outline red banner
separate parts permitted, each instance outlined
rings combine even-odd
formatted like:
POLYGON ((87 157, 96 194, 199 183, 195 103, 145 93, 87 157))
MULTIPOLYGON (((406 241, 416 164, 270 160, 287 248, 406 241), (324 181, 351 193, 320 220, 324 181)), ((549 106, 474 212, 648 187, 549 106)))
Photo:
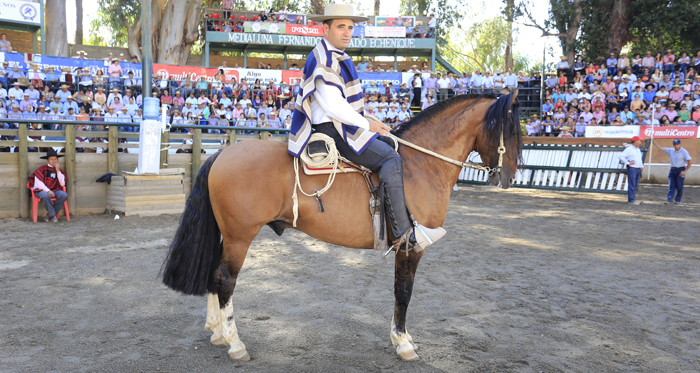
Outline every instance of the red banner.
POLYGON ((289 86, 296 84, 297 81, 301 80, 302 76, 302 71, 297 71, 283 70, 282 73, 282 81, 287 83, 289 86))
POLYGON ((169 79, 173 78, 177 80, 185 80, 189 76, 191 80, 199 80, 199 76, 212 76, 216 74, 216 68, 211 68, 209 69, 201 67, 183 66, 159 64, 153 64, 153 74, 161 73, 161 79, 169 79))
MULTIPOLYGON (((686 127, 653 126, 653 138, 696 138, 698 135, 698 126, 686 127)), ((652 138, 652 126, 642 126, 640 130, 640 137, 645 138, 652 138)))
POLYGON ((317 36, 323 36, 323 30, 322 26, 312 26, 292 24, 286 24, 286 34, 291 35, 317 36))

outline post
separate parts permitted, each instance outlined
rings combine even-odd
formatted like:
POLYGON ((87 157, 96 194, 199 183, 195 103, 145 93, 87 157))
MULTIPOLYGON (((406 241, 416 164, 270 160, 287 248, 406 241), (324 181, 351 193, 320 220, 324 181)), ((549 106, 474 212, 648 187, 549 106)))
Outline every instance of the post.
POLYGON ((169 131, 163 131, 161 135, 161 141, 160 164, 160 169, 163 169, 168 163, 168 159, 169 137, 169 131))
POLYGON ((19 178, 20 218, 26 218, 30 217, 29 194, 29 190, 25 186, 29 176, 28 169, 28 128, 26 123, 19 123, 19 178))
POLYGON ((108 173, 119 174, 117 155, 118 151, 118 137, 117 130, 118 132, 118 127, 115 122, 114 124, 109 126, 108 131, 108 173))
POLYGON ((545 90, 544 83, 545 72, 546 50, 546 39, 543 46, 543 49, 542 71, 540 82, 540 92, 539 103, 540 111, 543 103, 544 88, 545 90))
POLYGON ((31 53, 35 54, 37 53, 37 49, 38 35, 36 30, 32 32, 32 50, 33 52, 31 53))
POLYGON ((151 0, 142 0, 141 5, 142 8, 141 13, 141 18, 142 22, 141 26, 142 40, 142 97, 151 97, 152 67, 152 58, 151 15, 151 0))
POLYGON ((40 0, 39 8, 40 8, 41 33, 42 40, 41 41, 41 55, 44 56, 46 55, 45 49, 46 47, 46 42, 45 44, 46 38, 45 28, 44 11, 44 0, 40 0))
MULTIPOLYGON (((394 57, 394 70, 398 72, 398 62, 396 52, 393 57, 394 57)), ((431 71, 435 71, 435 67, 433 66, 431 66, 431 71)))
POLYGON ((650 180, 651 168, 653 148, 654 132, 654 130, 655 108, 656 104, 651 104, 652 115, 651 116, 651 140, 649 148, 649 155, 647 167, 648 170, 647 175, 647 180, 650 180))
POLYGON ((288 62, 288 57, 286 51, 285 51, 283 55, 284 57, 284 70, 287 70, 288 62))
POLYGON ((203 50, 205 64, 204 67, 209 68, 209 42, 206 42, 205 40, 205 45, 204 52, 203 50))
POLYGON ((192 156, 191 169, 191 175, 193 182, 196 181, 197 176, 199 171, 201 167, 201 152, 202 130, 199 128, 195 128, 193 132, 192 156))
POLYGON ((231 129, 229 135, 229 146, 235 144, 236 140, 236 131, 235 129, 231 129))
POLYGON ((243 65, 244 64, 243 68, 248 68, 247 59, 247 50, 244 50, 244 61, 243 65))
POLYGON ((268 138, 268 132, 263 130, 261 130, 260 133, 260 140, 267 140, 268 138))
POLYGON ((68 197, 68 209, 77 215, 76 205, 77 206, 75 187, 76 183, 75 179, 76 175, 76 152, 75 129, 74 125, 67 124, 65 127, 65 136, 66 140, 65 153, 66 158, 65 161, 65 166, 66 176, 68 180, 66 185, 68 197))
MULTIPOLYGON (((436 52, 435 48, 432 48, 431 55, 431 71, 435 72, 436 70, 436 52)), ((398 70, 396 67, 395 70, 398 70)))

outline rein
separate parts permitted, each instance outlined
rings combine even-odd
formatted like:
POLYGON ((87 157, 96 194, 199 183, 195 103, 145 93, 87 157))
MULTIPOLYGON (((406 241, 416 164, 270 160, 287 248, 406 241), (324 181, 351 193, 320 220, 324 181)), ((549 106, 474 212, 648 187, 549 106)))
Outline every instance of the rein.
MULTIPOLYGON (((487 172, 490 175, 500 172, 502 168, 503 156, 506 152, 506 149, 504 145, 503 134, 503 130, 502 128, 500 138, 500 144, 497 150, 499 155, 498 166, 494 168, 483 166, 473 162, 464 162, 453 159, 417 145, 389 133, 388 137, 404 145, 439 159, 446 162, 457 166, 471 168, 487 172)), ((379 122, 379 119, 371 115, 365 114, 365 117, 379 122)))

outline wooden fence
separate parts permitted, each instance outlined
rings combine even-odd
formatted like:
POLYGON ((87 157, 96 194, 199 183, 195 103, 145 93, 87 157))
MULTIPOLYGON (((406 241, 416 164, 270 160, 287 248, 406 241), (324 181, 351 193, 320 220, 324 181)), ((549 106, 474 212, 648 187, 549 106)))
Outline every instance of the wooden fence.
MULTIPOLYGON (((60 150, 65 156, 59 159, 62 170, 66 173, 69 210, 72 215, 104 213, 106 204, 106 183, 95 182, 99 177, 107 173, 120 174, 124 171, 135 171, 138 163, 138 154, 129 153, 129 149, 138 149, 139 134, 135 132, 119 132, 118 127, 126 124, 111 125, 106 131, 75 131, 75 125, 95 125, 95 122, 63 122, 65 130, 52 131, 42 130, 28 130, 26 121, 13 119, 12 122, 21 122, 18 129, 0 129, 0 136, 7 138, 0 141, 0 149, 13 146, 13 152, 0 152, 0 218, 17 217, 27 218, 31 216, 30 191, 26 186, 29 176, 47 161, 40 159, 46 152, 30 151, 30 147, 38 149, 51 147, 60 150), (78 137, 99 138, 102 142, 76 142, 76 132, 78 137), (41 141, 30 141, 28 135, 34 137, 43 136, 41 141), (97 152, 85 152, 88 148, 97 152)), ((202 150, 217 150, 239 141, 267 139, 287 142, 286 130, 257 128, 195 126, 174 126, 172 130, 191 127, 191 133, 177 132, 166 132, 162 135, 161 168, 181 168, 185 170, 184 181, 185 194, 189 194, 192 182, 202 164, 211 154, 204 154, 202 150), (229 134, 207 133, 208 129, 229 131, 229 134), (171 153, 179 149, 193 152, 171 153), (253 132, 244 135, 240 132, 253 132)), ((31 123, 45 123, 50 124, 54 122, 32 120, 31 123)))

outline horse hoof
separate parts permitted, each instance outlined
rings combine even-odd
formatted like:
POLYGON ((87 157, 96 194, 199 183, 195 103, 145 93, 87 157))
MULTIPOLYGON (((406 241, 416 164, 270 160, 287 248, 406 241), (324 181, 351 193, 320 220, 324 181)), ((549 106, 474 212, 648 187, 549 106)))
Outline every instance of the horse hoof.
POLYGON ((210 341, 212 345, 218 347, 222 347, 227 346, 226 342, 223 337, 219 334, 213 334, 211 337, 210 341))
POLYGON ((250 357, 246 350, 245 349, 240 351, 234 352, 229 352, 229 355, 232 359, 242 361, 249 361, 250 357))
POLYGON ((401 357, 402 361, 416 361, 420 360, 419 356, 412 350, 402 352, 397 354, 401 357))

